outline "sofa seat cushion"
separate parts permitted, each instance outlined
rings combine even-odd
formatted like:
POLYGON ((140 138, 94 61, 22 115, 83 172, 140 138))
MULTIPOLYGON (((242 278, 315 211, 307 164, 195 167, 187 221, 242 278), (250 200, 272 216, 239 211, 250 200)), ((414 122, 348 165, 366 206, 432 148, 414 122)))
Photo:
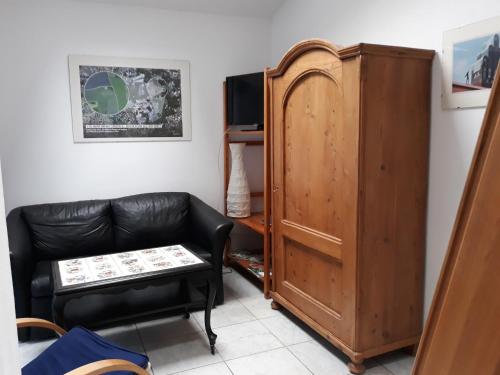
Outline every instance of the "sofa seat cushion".
POLYGON ((203 259, 211 263, 212 261, 212 253, 207 250, 204 248, 192 242, 183 242, 182 245, 196 254, 203 259))
POLYGON ((32 277, 31 284, 31 295, 36 298, 43 297, 47 297, 52 296, 53 290, 52 272, 51 261, 41 261, 36 264, 34 272, 32 277))
POLYGON ((187 193, 153 193, 132 196, 111 200, 113 216, 116 250, 122 251, 149 248, 179 243, 186 234, 191 196, 187 193))
POLYGON ((36 256, 38 260, 54 260, 113 252, 114 248, 113 229, 111 219, 111 212, 110 201, 83 201, 67 203, 46 204, 23 207, 23 216, 30 230, 31 238, 36 256))

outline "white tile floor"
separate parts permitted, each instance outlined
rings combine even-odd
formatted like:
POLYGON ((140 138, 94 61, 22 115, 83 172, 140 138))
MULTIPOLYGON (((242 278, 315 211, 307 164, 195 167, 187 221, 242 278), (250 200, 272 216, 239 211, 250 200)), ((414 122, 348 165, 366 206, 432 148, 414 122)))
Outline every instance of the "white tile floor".
MULTIPOLYGON (((214 331, 218 336, 215 355, 211 355, 204 329, 202 312, 195 312, 189 320, 184 320, 181 316, 161 319, 102 330, 97 332, 112 341, 129 349, 147 354, 152 364, 155 375, 304 375, 347 375, 347 357, 327 343, 320 337, 288 313, 271 310, 269 301, 264 299, 261 291, 237 272, 226 270, 224 277, 226 296, 226 303, 212 311, 212 324, 214 331)), ((366 362, 366 375, 410 375, 414 357, 398 352, 375 358, 366 362)), ((23 364, 28 362, 51 344, 52 340, 33 343, 23 343, 19 345, 23 364)))

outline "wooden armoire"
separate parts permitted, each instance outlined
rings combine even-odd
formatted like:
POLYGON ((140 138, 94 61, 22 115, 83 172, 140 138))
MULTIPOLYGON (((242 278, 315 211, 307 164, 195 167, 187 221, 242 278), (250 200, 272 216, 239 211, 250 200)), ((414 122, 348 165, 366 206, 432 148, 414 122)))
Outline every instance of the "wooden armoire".
POLYGON ((277 67, 266 71, 266 124, 269 134, 268 162, 270 182, 269 212, 271 219, 272 278, 271 295, 274 308, 285 307, 350 357, 349 369, 354 373, 363 373, 363 359, 400 348, 416 346, 422 331, 424 259, 429 147, 431 72, 434 51, 365 44, 342 49, 322 40, 309 40, 297 44, 287 52, 277 67))

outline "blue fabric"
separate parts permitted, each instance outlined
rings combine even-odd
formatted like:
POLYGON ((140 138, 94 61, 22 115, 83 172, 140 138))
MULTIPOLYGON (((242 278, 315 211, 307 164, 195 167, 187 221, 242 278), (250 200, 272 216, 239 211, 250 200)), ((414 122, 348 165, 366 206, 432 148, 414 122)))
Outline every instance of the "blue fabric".
MULTIPOLYGON (((60 338, 36 358, 22 369, 22 375, 60 375, 92 362, 107 359, 121 359, 129 361, 145 369, 149 361, 145 355, 139 354, 120 347, 108 342, 98 335, 90 331, 80 327, 76 327, 60 338)), ((109 374, 118 375, 128 375, 132 372, 116 371, 109 374)))

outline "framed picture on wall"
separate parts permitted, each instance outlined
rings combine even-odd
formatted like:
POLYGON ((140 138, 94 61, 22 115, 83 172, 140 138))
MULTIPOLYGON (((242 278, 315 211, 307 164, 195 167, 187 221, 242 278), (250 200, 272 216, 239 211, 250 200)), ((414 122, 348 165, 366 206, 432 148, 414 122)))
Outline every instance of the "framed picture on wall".
POLYGON ((156 141, 176 141, 191 140, 190 77, 189 62, 174 60, 118 58, 112 57, 71 55, 69 59, 69 66, 74 142, 156 141))
POLYGON ((500 17, 496 17, 445 32, 443 36, 443 75, 442 104, 444 109, 448 109, 486 106, 500 57, 500 17))

